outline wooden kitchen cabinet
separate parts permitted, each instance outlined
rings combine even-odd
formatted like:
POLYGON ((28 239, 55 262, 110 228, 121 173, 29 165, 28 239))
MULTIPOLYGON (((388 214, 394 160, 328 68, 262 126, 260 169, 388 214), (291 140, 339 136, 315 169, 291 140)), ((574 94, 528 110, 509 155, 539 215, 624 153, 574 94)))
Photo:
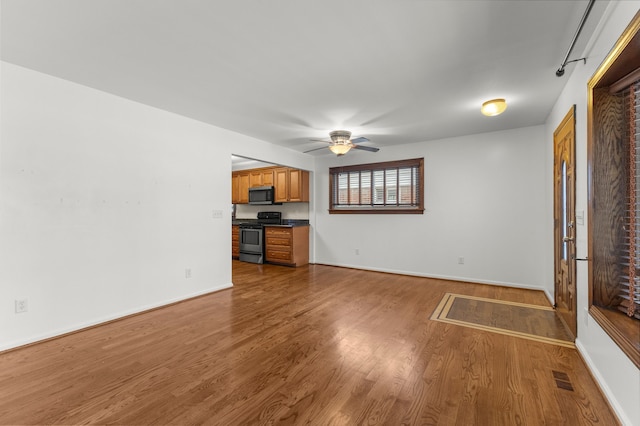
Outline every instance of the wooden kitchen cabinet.
POLYGON ((272 167, 238 171, 232 173, 232 204, 248 204, 248 189, 261 186, 274 186, 275 191, 274 198, 274 203, 295 202, 309 202, 309 174, 307 171, 285 167, 272 167))
POLYGON ((300 266, 309 264, 309 226, 284 227, 270 226, 265 226, 265 261, 272 263, 276 263, 291 266, 300 266))
POLYGON ((239 226, 237 225, 232 225, 232 258, 236 258, 235 259, 239 258, 239 226))
POLYGON ((289 202, 309 202, 309 172, 297 169, 289 169, 289 202))
POLYGON ((288 202, 288 168, 278 168, 274 170, 274 188, 275 186, 274 201, 277 202, 288 202))
POLYGON ((239 195, 238 199, 240 204, 241 203, 248 204, 249 200, 248 190, 249 188, 249 174, 247 173, 242 173, 241 175, 240 173, 239 188, 239 195))
POLYGON ((251 188, 263 186, 262 183, 262 171, 258 169, 250 171, 249 176, 249 188, 251 188))
POLYGON ((238 173, 232 173, 232 186, 231 190, 232 196, 232 204, 238 204, 239 202, 239 183, 240 177, 238 173))
POLYGON ((274 182, 274 173, 272 167, 271 169, 265 170, 262 171, 262 186, 273 186, 274 182))
POLYGON ((274 169, 274 183, 275 189, 274 202, 309 202, 309 172, 301 170, 283 167, 274 169))
POLYGON ((267 169, 254 169, 250 170, 250 188, 256 187, 263 186, 273 186, 273 168, 269 168, 267 169))
POLYGON ((248 192, 250 181, 250 175, 248 171, 243 171, 239 172, 232 172, 232 204, 248 204, 248 192))
POLYGON ((237 171, 232 173, 232 204, 248 204, 248 192, 249 188, 264 186, 271 186, 273 183, 273 170, 252 169, 252 170, 237 171))

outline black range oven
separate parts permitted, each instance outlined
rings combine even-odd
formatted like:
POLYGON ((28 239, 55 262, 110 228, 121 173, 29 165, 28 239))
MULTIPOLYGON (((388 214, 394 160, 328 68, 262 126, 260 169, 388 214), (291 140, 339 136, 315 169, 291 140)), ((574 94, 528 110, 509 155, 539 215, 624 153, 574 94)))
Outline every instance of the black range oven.
POLYGON ((272 224, 273 225, 281 225, 281 212, 259 212, 255 222, 239 223, 239 260, 254 263, 264 263, 264 225, 272 224))

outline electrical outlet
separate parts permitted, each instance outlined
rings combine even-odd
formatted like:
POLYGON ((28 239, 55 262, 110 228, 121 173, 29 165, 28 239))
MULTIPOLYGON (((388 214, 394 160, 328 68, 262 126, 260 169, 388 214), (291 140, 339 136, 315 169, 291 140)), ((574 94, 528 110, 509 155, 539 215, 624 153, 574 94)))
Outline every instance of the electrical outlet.
POLYGON ((355 250, 355 255, 359 255, 360 253, 359 249, 357 247, 355 250))
POLYGON ((192 269, 189 268, 185 269, 185 278, 191 278, 191 270, 192 269))
POLYGON ((460 265, 464 264, 464 257, 459 257, 458 260, 458 264, 462 264, 460 265))
POLYGON ((23 313, 28 311, 28 299, 22 299, 18 300, 15 300, 15 313, 23 313))
POLYGON ((212 218, 215 219, 222 219, 223 215, 223 211, 221 210, 213 210, 212 213, 212 218))

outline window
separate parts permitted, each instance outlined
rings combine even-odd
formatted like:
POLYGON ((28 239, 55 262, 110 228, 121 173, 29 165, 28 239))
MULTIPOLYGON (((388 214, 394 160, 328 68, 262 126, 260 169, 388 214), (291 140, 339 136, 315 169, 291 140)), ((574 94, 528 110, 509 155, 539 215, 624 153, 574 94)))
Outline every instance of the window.
POLYGON ((617 309, 631 317, 640 320, 640 243, 639 239, 640 235, 640 185, 640 127, 639 123, 640 119, 640 67, 637 73, 638 81, 623 89, 619 94, 622 99, 624 121, 627 125, 622 139, 626 141, 625 147, 629 150, 627 166, 627 194, 628 200, 624 214, 625 220, 623 227, 625 234, 625 242, 620 254, 623 270, 618 283, 617 294, 618 304, 617 309))
POLYGON ((640 112, 640 70, 637 66, 637 59, 640 55, 640 12, 632 22, 588 84, 589 133, 588 137, 589 199, 589 291, 590 313, 593 317, 636 365, 640 368, 640 191, 640 112))
POLYGON ((424 192, 424 158, 330 168, 330 213, 391 213, 422 214, 424 210, 423 190, 424 192))

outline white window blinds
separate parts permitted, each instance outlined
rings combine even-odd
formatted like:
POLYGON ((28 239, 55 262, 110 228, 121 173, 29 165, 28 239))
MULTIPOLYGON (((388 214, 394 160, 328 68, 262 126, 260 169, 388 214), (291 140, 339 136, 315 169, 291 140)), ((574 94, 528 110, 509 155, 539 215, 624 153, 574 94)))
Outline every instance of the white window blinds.
POLYGON ((349 212, 353 213, 372 212, 422 213, 424 209, 423 190, 424 174, 424 158, 405 160, 347 166, 330 168, 330 187, 331 213, 340 213, 349 212))
POLYGON ((628 114, 626 122, 629 123, 625 136, 629 142, 628 183, 628 197, 629 201, 626 210, 624 228, 626 236, 621 255, 623 271, 618 288, 618 296, 621 302, 618 308, 629 316, 640 319, 640 124, 640 81, 637 81, 622 93, 624 97, 625 114, 628 114))
POLYGON ((367 207, 382 206, 388 207, 399 206, 420 206, 420 189, 418 181, 419 170, 418 165, 413 166, 385 168, 376 170, 367 170, 335 172, 333 176, 334 187, 333 191, 333 207, 338 208, 342 206, 363 206, 367 207))

